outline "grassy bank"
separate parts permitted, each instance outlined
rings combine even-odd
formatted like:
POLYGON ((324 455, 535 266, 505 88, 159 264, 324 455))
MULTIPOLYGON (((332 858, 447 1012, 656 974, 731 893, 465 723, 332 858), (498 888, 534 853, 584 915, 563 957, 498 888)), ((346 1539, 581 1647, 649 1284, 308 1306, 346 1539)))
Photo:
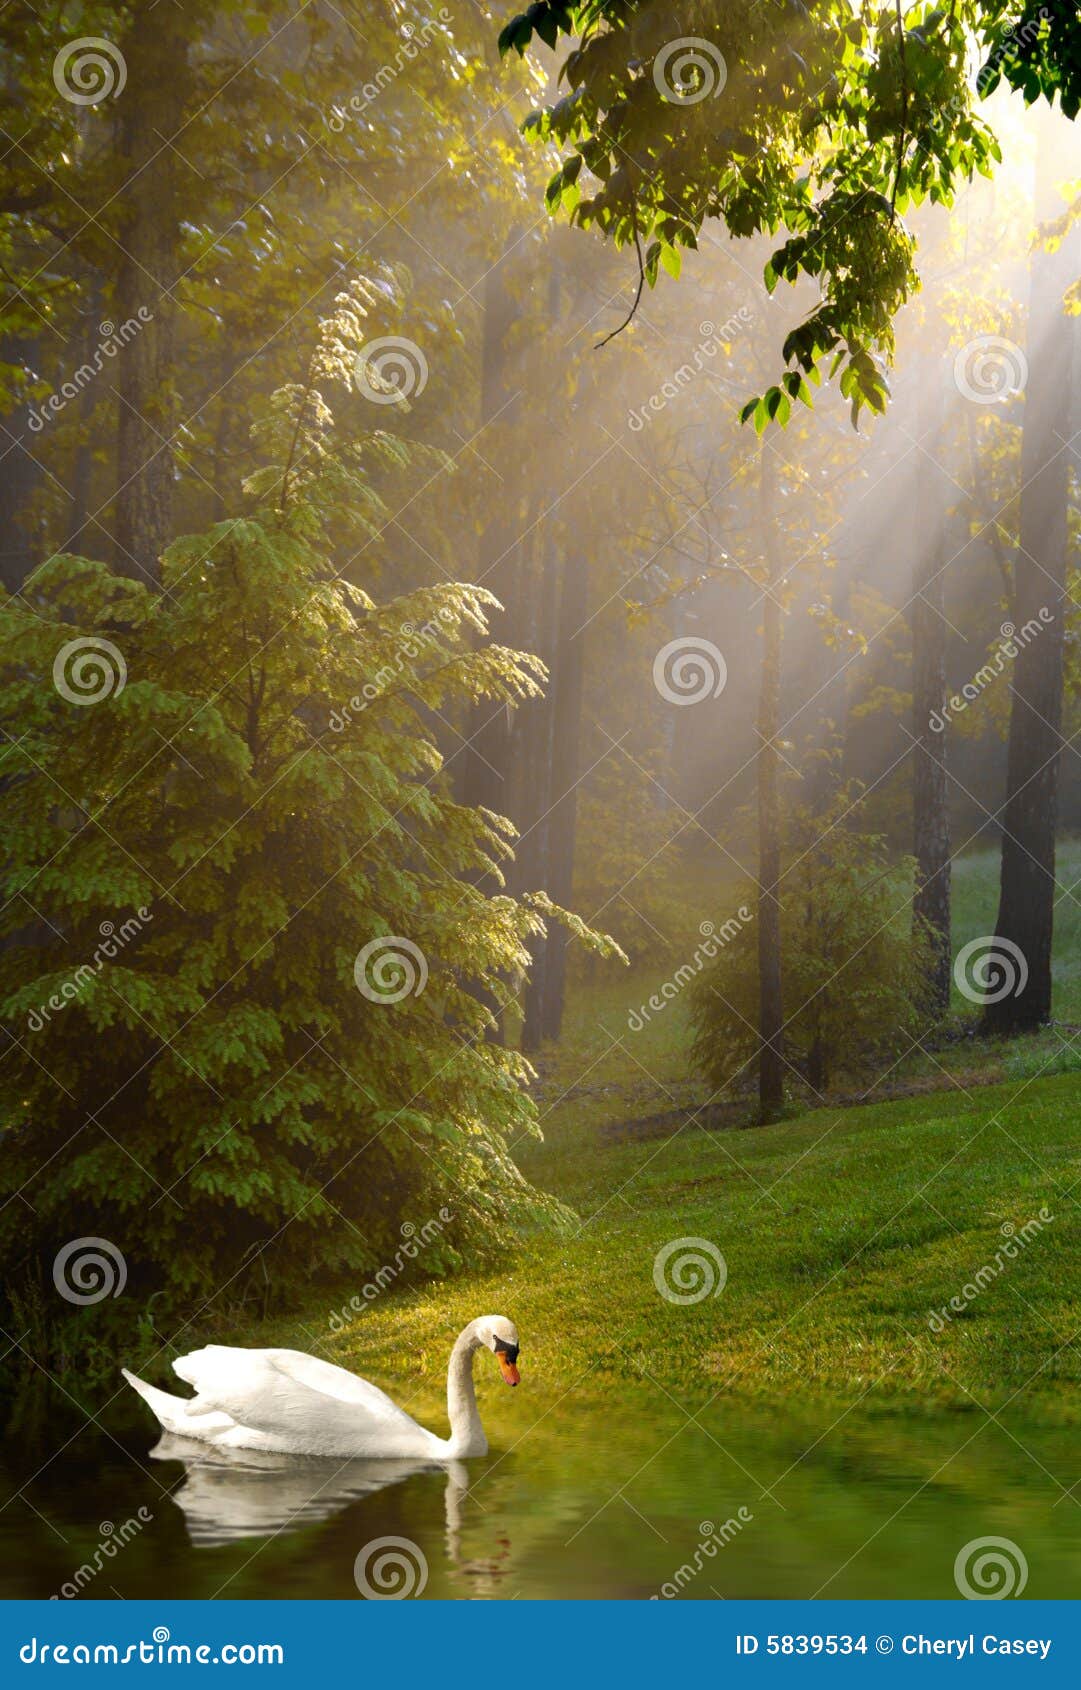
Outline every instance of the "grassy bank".
MULTIPOLYGON (((1074 1080, 1062 1075, 1046 1080, 814 1115, 770 1129, 718 1134, 689 1129, 664 1142, 586 1145, 558 1186, 583 1217, 572 1236, 526 1246, 502 1272, 380 1298, 339 1335, 329 1330, 327 1308, 312 1307, 303 1321, 246 1333, 243 1341, 287 1343, 313 1349, 410 1397, 415 1411, 438 1421, 448 1344, 459 1327, 479 1312, 509 1312, 520 1326, 531 1421, 572 1394, 576 1408, 625 1399, 628 1386, 669 1393, 689 1410, 732 1395, 877 1402, 921 1413, 935 1405, 1052 1419, 1075 1416, 1081 1353, 1072 1341, 1081 1323, 1081 1235, 1074 1183, 1081 1178, 1074 1080), (683 1237, 708 1239, 725 1255, 728 1280, 720 1294, 686 1307, 666 1301, 654 1286, 654 1257, 667 1242, 683 1237), (964 1307, 932 1331, 928 1315, 959 1295, 964 1307), (962 1289, 995 1262, 1004 1264, 972 1299, 962 1289), (1042 1210, 1055 1218, 1022 1234, 1042 1210), (1013 1260, 1002 1251, 1013 1228, 1013 1260)), ((496 1385, 484 1378, 488 1411, 511 1426, 516 1418, 496 1385)))
MULTIPOLYGON (((685 1009, 678 1000, 633 1034, 626 1017, 664 978, 663 965, 577 992, 565 1042, 543 1062, 544 1144, 518 1147, 527 1174, 574 1206, 581 1223, 564 1237, 528 1243, 497 1272, 424 1286, 423 1263, 337 1333, 328 1319, 359 1286, 309 1306, 302 1318, 227 1335, 243 1343, 281 1343, 311 1350, 375 1378, 438 1424, 448 1346, 457 1330, 478 1312, 506 1312, 520 1324, 531 1420, 563 1403, 589 1409, 631 1389, 668 1393, 688 1410, 731 1397, 876 1403, 910 1411, 987 1409, 1030 1422, 1074 1417, 1081 1354, 1073 1339, 1081 1324, 1081 1138, 1077 1126, 1077 1085, 1069 1026, 1004 1046, 966 1038, 905 1063, 897 1079, 930 1090, 855 1107, 820 1107, 768 1129, 706 1131, 695 1112, 706 1092, 687 1066, 685 1009), (721 1293, 684 1306, 664 1299, 654 1284, 654 1260, 665 1245, 683 1237, 707 1240, 724 1255, 728 1278, 721 1293)), ((955 865, 956 948, 995 923, 997 858, 983 854, 955 865)), ((1065 893, 1059 908, 1055 1007, 1065 1023, 1081 1016, 1078 905, 1065 893)), ((486 1413, 514 1426, 510 1395, 485 1379, 486 1413)), ((1064 887, 1081 878, 1081 845, 1060 855, 1064 887)))

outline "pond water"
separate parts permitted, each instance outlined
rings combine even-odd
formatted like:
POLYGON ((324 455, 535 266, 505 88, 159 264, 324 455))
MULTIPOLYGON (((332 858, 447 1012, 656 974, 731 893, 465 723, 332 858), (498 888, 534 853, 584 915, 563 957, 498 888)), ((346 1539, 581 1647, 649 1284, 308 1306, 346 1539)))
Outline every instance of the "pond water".
MULTIPOLYGON (((694 1418, 662 1394, 629 1390, 616 1409, 507 1395, 485 1459, 451 1467, 224 1455, 157 1437, 142 1414, 120 1397, 92 1422, 69 1410, 69 1419, 17 1415, 0 1455, 0 1592, 4 1597, 359 1598, 363 1591, 407 1589, 427 1599, 722 1597, 954 1597, 957 1555, 982 1537, 1006 1538, 1019 1552, 993 1550, 984 1576, 1023 1585, 1026 1597, 1075 1597, 1081 1589, 1081 1504, 1075 1431, 993 1423, 980 1411, 912 1415, 808 1407, 796 1417, 746 1403, 718 1402, 694 1418)), ((963 1563, 977 1580, 979 1551, 970 1549, 963 1563)))

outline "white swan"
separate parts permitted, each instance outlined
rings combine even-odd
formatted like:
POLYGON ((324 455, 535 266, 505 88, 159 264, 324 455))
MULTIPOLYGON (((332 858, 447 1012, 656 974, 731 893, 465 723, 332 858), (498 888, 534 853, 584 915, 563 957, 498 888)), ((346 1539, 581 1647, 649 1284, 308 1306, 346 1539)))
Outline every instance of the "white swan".
POLYGON ((472 1373, 473 1353, 483 1345, 495 1352, 507 1384, 518 1385, 518 1335, 513 1323, 499 1315, 471 1321, 455 1342, 448 1367, 447 1397, 451 1436, 442 1440, 420 1426, 375 1385, 316 1357, 286 1349, 246 1349, 211 1345, 173 1361, 174 1372, 196 1388, 195 1398, 178 1398, 143 1382, 125 1368, 122 1375, 149 1404, 166 1432, 222 1448, 249 1449, 303 1455, 449 1461, 486 1454, 488 1446, 477 1408, 472 1373))

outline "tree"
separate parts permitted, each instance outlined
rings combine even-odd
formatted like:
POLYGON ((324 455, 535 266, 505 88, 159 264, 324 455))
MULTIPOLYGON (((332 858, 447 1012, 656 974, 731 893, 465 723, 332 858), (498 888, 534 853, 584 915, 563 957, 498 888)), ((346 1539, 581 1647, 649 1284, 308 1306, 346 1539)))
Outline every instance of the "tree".
POLYGON ((945 561, 942 554, 943 508, 936 451, 943 438, 941 390, 932 383, 925 414, 929 419, 930 456, 936 460, 925 476, 923 506, 915 528, 916 549, 912 610, 913 853, 915 861, 913 923, 930 937, 934 957, 929 999, 941 1014, 949 1004, 951 969, 951 848, 945 734, 942 712, 946 694, 946 622, 943 614, 945 561))
POLYGON ((494 646, 471 649, 493 600, 482 588, 448 583, 379 606, 343 579, 329 546, 350 520, 355 544, 386 519, 368 464, 409 468, 417 458, 390 434, 334 425, 330 396, 349 387, 370 290, 357 283, 324 325, 308 380, 276 394, 259 428, 266 464, 251 481, 246 512, 165 548, 162 595, 96 562, 60 555, 36 572, 33 598, 6 596, 0 609, 0 717, 13 725, 4 762, 5 1020, 14 1033, 2 1068, 4 1196, 0 1251, 8 1297, 22 1294, 75 1235, 112 1242, 141 1290, 173 1310, 253 1291, 284 1297, 297 1276, 376 1268, 413 1228, 441 1219, 426 1266, 442 1271, 521 1227, 562 1213, 519 1176, 506 1146, 536 1128, 523 1059, 485 1041, 491 1015, 469 984, 521 969, 552 906, 478 891, 473 877, 497 879, 512 849, 508 824, 455 803, 428 725, 434 716, 483 698, 503 707, 539 692, 538 660, 494 646), (44 936, 21 933, 31 912, 44 924, 44 936))
MULTIPOLYGON (((1019 543, 1014 556, 1012 618, 1019 629, 1046 624, 1039 641, 1022 646, 1015 664, 1011 699, 1005 803, 1003 808, 1000 898, 992 955, 1017 990, 995 991, 983 1012, 984 1029, 998 1035, 1031 1030, 1051 1016, 1051 957, 1056 890, 1055 849, 1062 715, 1068 519, 1069 457, 1062 440, 1071 436, 1073 321, 1065 314, 1064 297, 1078 273, 1078 245, 1073 228, 1051 253, 1038 243, 1032 252, 1029 323, 1048 327, 1042 341, 1034 334, 1029 349, 1022 438, 1019 543)), ((1063 208, 1056 192, 1061 166, 1052 130, 1043 126, 1036 175, 1037 218, 1047 221, 1063 208)))
MULTIPOLYGON (((565 157, 547 187, 548 208, 634 252, 638 276, 624 328, 663 269, 678 278, 682 248, 694 248, 705 221, 719 217, 735 237, 784 233, 763 271, 767 289, 808 278, 818 285, 819 300, 782 342, 783 375, 744 404, 740 417, 761 433, 773 422, 786 426, 797 400, 810 407, 813 387, 834 376, 857 424, 862 409, 885 409, 896 313, 917 287, 915 243, 902 215, 925 200, 950 205, 957 184, 991 168, 1000 148, 973 107, 1003 79, 1031 101, 1042 95, 1073 118, 1081 105, 1081 21, 1070 5, 994 0, 961 0, 947 11, 918 5, 858 14, 840 0, 791 11, 749 4, 625 5, 622 0, 541 0, 503 27, 499 51, 525 54, 535 39, 554 50, 562 33, 576 39, 559 71, 568 93, 529 116, 522 127, 536 142, 560 146, 565 157), (975 47, 986 56, 974 92, 967 84, 968 65, 975 47)), ((1061 659, 1041 649, 1021 668, 1005 829, 1016 842, 1004 856, 1001 937, 1017 946, 1022 926, 1034 952, 1030 995, 990 1007, 993 1019, 1037 1019, 1048 1012, 1055 764, 1047 737, 1058 734, 1061 659), (1033 876, 1051 872, 1034 920, 1019 911, 1033 906, 1033 876), (1031 778, 1032 756, 1040 756, 1044 774, 1031 778), (1024 838, 1028 802, 1033 848, 1024 838)), ((922 564, 915 619, 917 924, 927 921, 937 936, 935 983, 939 1003, 948 989, 949 851, 944 763, 923 722, 944 693, 941 637, 931 630, 936 583, 922 564)), ((1032 465, 1050 499, 1027 487, 1027 506, 1064 506, 1047 478, 1065 478, 1065 467, 1034 413, 1032 465)), ((772 935, 761 933, 763 1059, 778 1082, 766 1035, 779 984, 766 976, 772 935)), ((761 795, 763 823, 769 811, 768 767, 761 795)), ((1018 576, 1019 614, 1032 594, 1018 576)), ((1043 395, 1040 407, 1063 414, 1062 403, 1043 395)), ((1048 537, 1031 532, 1037 558, 1048 537)))
POLYGON ((781 766, 779 749, 782 642, 782 605, 778 594, 783 590, 777 560, 776 514, 773 483, 774 470, 763 454, 760 465, 763 528, 767 562, 767 577, 762 586, 763 651, 759 695, 757 773, 758 819, 758 882, 757 887, 759 999, 758 1010, 759 1060, 759 1104, 763 1120, 774 1118, 783 1107, 785 1070, 780 885, 782 879, 780 793, 781 766))
MULTIPOLYGON (((548 828, 548 890, 554 901, 569 903, 573 889, 580 769, 581 722, 584 678, 584 628, 588 619, 590 577, 588 556, 584 547, 565 551, 560 576, 559 610, 554 665, 555 689, 552 710, 552 760, 551 783, 552 804, 548 828)), ((543 994, 541 1004, 541 1034, 546 1039, 557 1039, 561 1032, 565 998, 568 934, 561 926, 550 928, 546 945, 543 994)))

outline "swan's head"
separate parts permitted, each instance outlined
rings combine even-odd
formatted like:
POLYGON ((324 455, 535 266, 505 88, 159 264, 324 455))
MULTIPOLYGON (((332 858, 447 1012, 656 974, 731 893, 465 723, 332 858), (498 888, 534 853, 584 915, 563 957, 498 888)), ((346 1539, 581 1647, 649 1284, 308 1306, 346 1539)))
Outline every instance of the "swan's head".
POLYGON ((517 1363, 519 1352, 519 1341, 517 1329, 511 1321, 501 1316, 488 1316, 475 1322, 475 1329, 478 1339, 495 1353, 505 1381, 509 1386, 516 1386, 520 1379, 517 1363))

